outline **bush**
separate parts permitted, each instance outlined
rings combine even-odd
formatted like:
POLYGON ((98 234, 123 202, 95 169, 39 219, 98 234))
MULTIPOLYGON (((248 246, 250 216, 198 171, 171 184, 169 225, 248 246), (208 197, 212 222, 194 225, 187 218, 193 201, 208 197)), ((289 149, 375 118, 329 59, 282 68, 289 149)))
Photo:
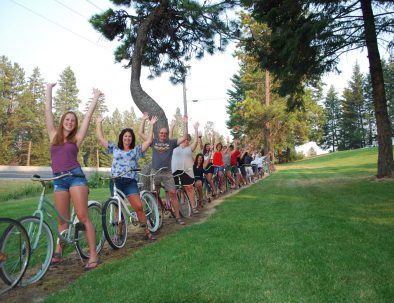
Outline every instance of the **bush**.
POLYGON ((96 172, 89 176, 88 183, 89 188, 99 188, 108 187, 109 185, 109 180, 107 179, 102 180, 100 177, 108 177, 107 174, 103 174, 98 172, 96 172))

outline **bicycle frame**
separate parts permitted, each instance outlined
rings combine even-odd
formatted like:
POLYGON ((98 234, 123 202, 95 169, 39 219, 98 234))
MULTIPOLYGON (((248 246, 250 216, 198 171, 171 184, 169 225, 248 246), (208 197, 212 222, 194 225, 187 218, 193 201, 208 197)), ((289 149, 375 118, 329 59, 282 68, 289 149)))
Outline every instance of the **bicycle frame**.
MULTIPOLYGON (((70 216, 70 220, 64 218, 53 204, 45 198, 45 186, 44 186, 41 193, 38 206, 36 210, 34 211, 33 216, 39 217, 41 222, 44 221, 45 213, 49 219, 50 226, 56 233, 58 240, 66 242, 68 244, 74 244, 78 239, 73 238, 73 228, 68 228, 66 236, 59 232, 57 227, 57 223, 52 215, 46 207, 47 205, 54 211, 56 216, 66 223, 69 227, 74 225, 78 223, 79 221, 75 213, 74 207, 72 207, 71 215, 70 216)), ((32 247, 36 248, 39 237, 36 237, 36 243, 32 243, 32 247)), ((41 233, 42 226, 40 225, 38 232, 39 236, 41 233)))
MULTIPOLYGON (((137 216, 135 211, 129 211, 127 202, 128 200, 124 193, 116 187, 116 183, 114 181, 113 183, 114 195, 110 198, 118 201, 118 205, 121 207, 118 207, 118 223, 121 223, 121 219, 122 207, 130 219, 131 223, 134 220, 138 220, 137 216)), ((112 212, 113 210, 111 208, 111 219, 113 216, 112 217, 112 212)))

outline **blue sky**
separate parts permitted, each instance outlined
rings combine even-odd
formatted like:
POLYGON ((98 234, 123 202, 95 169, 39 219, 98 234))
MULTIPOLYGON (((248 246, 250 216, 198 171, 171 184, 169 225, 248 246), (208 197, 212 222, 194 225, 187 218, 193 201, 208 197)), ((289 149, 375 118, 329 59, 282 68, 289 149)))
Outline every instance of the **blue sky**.
MULTIPOLYGON (((129 89, 130 70, 114 63, 113 51, 118 43, 105 41, 88 23, 89 16, 107 9, 111 3, 106 0, 1 0, 0 5, 0 55, 5 55, 13 62, 19 63, 26 70, 26 76, 30 75, 33 68, 38 65, 46 82, 56 82, 60 74, 67 66, 71 67, 76 76, 82 102, 86 102, 91 95, 91 87, 97 87, 105 93, 108 108, 111 112, 117 107, 120 111, 129 110, 132 105, 138 116, 142 115, 133 104, 129 89)), ((199 120, 201 127, 208 121, 214 122, 216 130, 225 136, 229 133, 225 126, 226 114, 226 92, 231 86, 230 78, 238 71, 238 61, 232 56, 234 44, 224 53, 208 56, 201 60, 192 62, 190 75, 187 80, 187 100, 199 99, 198 103, 188 102, 188 113, 192 123, 199 120)), ((174 86, 168 80, 168 75, 164 74, 159 80, 146 80, 146 71, 142 73, 141 81, 144 88, 164 109, 170 120, 178 106, 183 112, 183 100, 182 85, 174 86)), ((342 56, 339 69, 343 71, 341 75, 328 74, 323 80, 328 84, 333 84, 340 93, 350 78, 353 65, 357 59, 363 73, 368 71, 367 55, 356 52, 342 56)))

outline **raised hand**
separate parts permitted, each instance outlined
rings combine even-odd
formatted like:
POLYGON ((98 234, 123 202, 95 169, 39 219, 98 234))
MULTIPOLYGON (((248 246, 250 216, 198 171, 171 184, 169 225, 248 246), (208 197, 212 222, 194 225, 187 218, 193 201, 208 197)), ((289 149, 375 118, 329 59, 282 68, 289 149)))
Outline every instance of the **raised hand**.
POLYGON ((57 82, 53 83, 48 83, 46 84, 48 89, 52 89, 55 85, 56 87, 57 82))
POLYGON ((156 116, 152 116, 150 120, 150 122, 153 126, 158 120, 158 117, 156 116))
POLYGON ((93 88, 93 94, 95 99, 97 99, 104 94, 98 89, 97 88, 93 88))
POLYGON ((149 113, 148 112, 144 112, 143 115, 142 119, 145 120, 149 120, 149 113))
POLYGON ((100 123, 101 124, 104 119, 102 115, 100 114, 98 114, 96 118, 96 123, 100 123))

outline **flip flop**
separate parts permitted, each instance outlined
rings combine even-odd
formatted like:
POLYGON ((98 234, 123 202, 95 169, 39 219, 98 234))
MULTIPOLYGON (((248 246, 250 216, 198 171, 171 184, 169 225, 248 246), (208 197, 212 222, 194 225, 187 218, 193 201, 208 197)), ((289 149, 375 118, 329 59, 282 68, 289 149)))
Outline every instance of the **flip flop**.
POLYGON ((53 265, 59 264, 63 262, 64 261, 61 253, 54 253, 50 264, 53 265))
POLYGON ((102 262, 98 259, 98 260, 92 262, 88 262, 84 268, 85 271, 89 271, 98 267, 102 262), (92 266, 93 265, 95 266, 92 266))

